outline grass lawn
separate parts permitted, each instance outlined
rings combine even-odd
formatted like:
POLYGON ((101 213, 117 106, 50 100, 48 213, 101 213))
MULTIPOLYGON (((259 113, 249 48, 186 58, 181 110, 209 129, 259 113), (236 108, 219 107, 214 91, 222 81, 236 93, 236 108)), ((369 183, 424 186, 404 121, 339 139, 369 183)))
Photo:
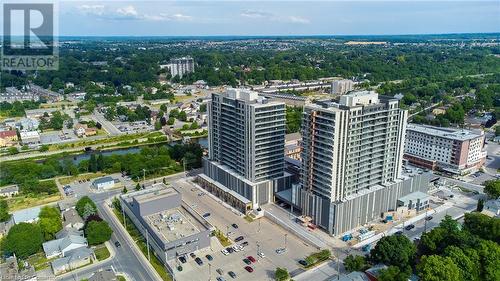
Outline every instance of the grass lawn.
POLYGON ((72 176, 59 178, 58 180, 61 185, 66 185, 74 182, 75 181, 86 179, 92 179, 103 176, 106 174, 99 172, 96 173, 91 173, 81 174, 77 176, 72 176))
POLYGON ((117 280, 120 281, 126 281, 126 278, 125 277, 121 275, 117 275, 117 280))
POLYGON ((26 260, 29 264, 33 265, 36 271, 42 270, 49 267, 50 266, 50 262, 56 258, 51 259, 47 259, 44 254, 45 253, 37 253, 27 258, 26 260))
MULTIPOLYGON (((126 215, 126 229, 141 251, 147 260, 147 246, 145 240, 129 218, 126 215)), ((159 259, 155 256, 154 251, 152 251, 150 263, 160 276, 161 276, 162 280, 168 281, 172 281, 171 277, 166 271, 165 267, 159 259)), ((118 210, 114 209, 113 210, 114 213, 123 226, 123 216, 118 210)))
POLYGON ((35 195, 31 194, 29 195, 21 195, 6 199, 10 211, 14 211, 28 208, 55 202, 61 199, 60 194, 44 195, 35 195))
POLYGON ((110 253, 108 249, 105 245, 106 244, 102 244, 102 245, 97 246, 95 250, 94 251, 95 255, 97 260, 100 261, 107 259, 110 255, 110 253))
POLYGON ((316 266, 324 262, 329 259, 330 259, 331 255, 331 253, 330 251, 325 249, 315 253, 313 253, 305 258, 306 263, 307 261, 307 266, 304 267, 307 269, 316 266))

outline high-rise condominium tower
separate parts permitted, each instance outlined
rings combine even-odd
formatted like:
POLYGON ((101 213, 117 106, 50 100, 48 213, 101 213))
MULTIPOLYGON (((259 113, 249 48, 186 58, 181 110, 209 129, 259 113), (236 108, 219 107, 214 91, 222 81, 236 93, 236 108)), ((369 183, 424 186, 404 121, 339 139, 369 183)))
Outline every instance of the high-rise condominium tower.
POLYGON ((402 180, 402 161, 407 115, 407 111, 400 109, 396 99, 378 96, 375 92, 362 91, 341 96, 339 103, 325 102, 305 106, 303 115, 302 132, 303 141, 300 204, 304 213, 313 217, 315 223, 326 229, 333 234, 338 234, 372 220, 395 205, 397 197, 414 191, 416 187, 411 184, 398 185, 402 180))
POLYGON ((249 200, 253 208, 272 200, 272 192, 282 188, 284 179, 289 177, 284 170, 285 116, 285 103, 272 102, 252 91, 240 89, 230 89, 223 93, 212 93, 212 99, 208 106, 209 122, 209 156, 204 161, 204 175, 214 181, 211 188, 219 187, 214 182, 221 184, 230 191, 226 196, 235 193, 249 200))

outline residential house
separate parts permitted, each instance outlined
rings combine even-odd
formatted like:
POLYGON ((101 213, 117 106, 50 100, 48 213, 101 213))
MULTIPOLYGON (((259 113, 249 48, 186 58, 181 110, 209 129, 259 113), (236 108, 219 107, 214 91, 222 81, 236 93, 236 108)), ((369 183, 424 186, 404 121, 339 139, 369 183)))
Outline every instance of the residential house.
POLYGON ((484 203, 484 205, 483 209, 481 213, 482 213, 491 217, 500 217, 500 199, 492 199, 494 200, 489 200, 484 203))
POLYGON ((37 119, 33 118, 21 118, 23 119, 19 120, 19 130, 22 131, 31 131, 38 130, 39 124, 40 123, 37 119))
POLYGON ((4 263, 0 264, 0 281, 8 281, 6 280, 13 281, 11 280, 20 281, 36 281, 37 278, 34 267, 30 265, 24 267, 20 270, 17 261, 17 257, 13 256, 6 258, 4 263))
POLYGON ((117 281, 118 279, 114 272, 110 271, 98 271, 100 272, 96 272, 87 280, 90 281, 117 281))
POLYGON ((8 235, 7 234, 12 226, 14 225, 14 221, 12 217, 7 221, 5 222, 0 222, 0 238, 6 235, 8 235))
POLYGON ((85 132, 88 126, 85 124, 81 124, 79 123, 74 126, 74 132, 78 137, 82 137, 85 136, 85 132))
POLYGON ((100 190, 104 190, 112 188, 115 186, 115 181, 112 177, 108 176, 106 177, 102 177, 94 180, 91 186, 100 191, 100 190))
POLYGON ((83 230, 79 230, 74 228, 69 227, 61 229, 59 232, 58 231, 55 235, 56 239, 62 239, 62 238, 70 236, 71 235, 84 237, 84 233, 83 230))
POLYGON ((75 209, 70 209, 68 210, 63 212, 62 214, 64 219, 64 223, 63 224, 65 228, 70 228, 79 229, 83 228, 84 224, 84 222, 75 209))
POLYGON ((39 216, 41 209, 40 207, 34 207, 34 208, 19 210, 21 211, 17 211, 12 214, 13 218, 15 224, 23 223, 30 223, 37 222, 39 218, 39 216))
POLYGON ((8 130, 6 131, 1 131, 0 134, 0 147, 3 147, 12 146, 16 144, 18 139, 17 134, 18 133, 14 130, 8 130))
POLYGON ((42 244, 45 254, 47 258, 51 258, 59 256, 65 257, 67 252, 76 249, 83 247, 87 247, 88 243, 86 238, 76 235, 70 234, 64 237, 46 242, 42 244))
POLYGON ((0 197, 7 197, 9 198, 14 196, 18 194, 19 192, 19 186, 17 185, 10 185, 5 187, 4 187, 0 189, 0 197))
POLYGON ((81 247, 69 251, 65 253, 64 257, 62 257, 51 262, 52 270, 55 276, 81 267, 90 264, 95 259, 95 255, 92 249, 85 247, 81 247))

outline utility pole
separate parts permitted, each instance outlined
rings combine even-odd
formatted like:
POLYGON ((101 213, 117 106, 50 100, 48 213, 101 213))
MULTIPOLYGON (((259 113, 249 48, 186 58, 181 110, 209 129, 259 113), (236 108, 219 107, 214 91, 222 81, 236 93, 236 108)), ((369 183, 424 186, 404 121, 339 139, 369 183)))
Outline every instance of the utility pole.
POLYGON ((340 262, 339 257, 340 249, 338 248, 336 249, 337 255, 337 280, 340 280, 340 262))
POLYGON ((126 222, 126 215, 125 217, 123 202, 121 202, 120 206, 121 204, 121 206, 123 218, 123 221, 125 229, 127 229, 126 222))
POLYGON ((144 229, 146 233, 147 249, 148 256, 148 260, 151 261, 150 256, 150 250, 149 241, 149 237, 148 232, 146 228, 144 228, 144 229))
POLYGON ((286 251, 287 248, 287 233, 285 233, 284 236, 284 247, 286 251))
POLYGON ((143 184, 145 184, 145 171, 147 170, 143 169, 143 184))

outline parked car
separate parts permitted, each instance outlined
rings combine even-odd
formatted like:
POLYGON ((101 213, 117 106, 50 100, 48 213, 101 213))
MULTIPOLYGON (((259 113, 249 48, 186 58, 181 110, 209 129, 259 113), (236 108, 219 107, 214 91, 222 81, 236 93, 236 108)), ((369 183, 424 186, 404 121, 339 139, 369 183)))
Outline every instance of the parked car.
POLYGON ((226 249, 224 249, 220 252, 222 252, 222 254, 226 256, 230 254, 229 253, 226 249))
POLYGON ((413 229, 414 227, 415 229, 415 225, 411 224, 409 226, 408 224, 405 228, 407 231, 408 229, 408 231, 413 229))
POLYGON ((232 225, 233 228, 238 229, 238 225, 234 223, 232 225))
POLYGON ((185 256, 181 256, 180 258, 179 256, 179 261, 182 263, 186 263, 187 261, 186 257, 185 256))
POLYGON ((259 252, 261 253, 258 253, 258 256, 262 258, 265 258, 265 254, 263 252, 259 252))
POLYGON ((276 249, 276 251, 277 254, 282 254, 286 252, 286 249, 284 248, 280 248, 276 249))
POLYGON ((190 253, 191 258, 196 258, 196 255, 194 253, 190 253))
POLYGON ((246 271, 250 273, 253 272, 253 268, 249 266, 246 266, 244 267, 246 271))
POLYGON ((232 271, 229 271, 228 274, 231 278, 235 279, 236 278, 236 274, 232 271))
POLYGON ((242 236, 237 237, 234 241, 237 242, 241 241, 245 238, 242 236))
POLYGON ((223 275, 224 272, 223 271, 221 268, 217 268, 219 269, 216 269, 216 272, 221 275, 223 275))
POLYGON ((400 230, 394 233, 396 235, 402 235, 403 233, 404 232, 400 230))
POLYGON ((244 257, 243 261, 245 264, 250 265, 251 263, 251 261, 249 259, 245 258, 244 257))
POLYGON ((203 214, 203 217, 206 218, 210 216, 211 214, 207 212, 208 213, 203 214))
POLYGON ((235 250, 231 247, 227 247, 226 250, 228 253, 233 253, 234 251, 235 250))
POLYGON ((208 261, 212 261, 213 259, 214 258, 210 255, 208 254, 204 257, 206 257, 208 261))
POLYGON ((298 263, 303 266, 307 266, 309 264, 304 260, 299 260, 298 263))
POLYGON ((203 261, 198 257, 196 257, 195 260, 196 263, 201 266, 202 264, 203 266, 203 261))
POLYGON ((232 249, 235 251, 233 252, 239 252, 241 250, 239 246, 238 245, 234 245, 233 247, 232 245, 232 249))
POLYGON ((246 241, 241 244, 239 245, 243 247, 249 246, 247 245, 250 244, 246 241))
POLYGON ((256 259, 252 256, 248 256, 247 259, 251 261, 253 263, 257 262, 256 261, 256 259))
POLYGON ((429 221, 433 219, 433 216, 428 216, 424 219, 428 221, 429 221))
POLYGON ((119 241, 117 241, 114 243, 117 248, 121 247, 121 245, 119 241))
POLYGON ((221 276, 219 276, 215 279, 218 281, 225 281, 225 279, 221 276))

